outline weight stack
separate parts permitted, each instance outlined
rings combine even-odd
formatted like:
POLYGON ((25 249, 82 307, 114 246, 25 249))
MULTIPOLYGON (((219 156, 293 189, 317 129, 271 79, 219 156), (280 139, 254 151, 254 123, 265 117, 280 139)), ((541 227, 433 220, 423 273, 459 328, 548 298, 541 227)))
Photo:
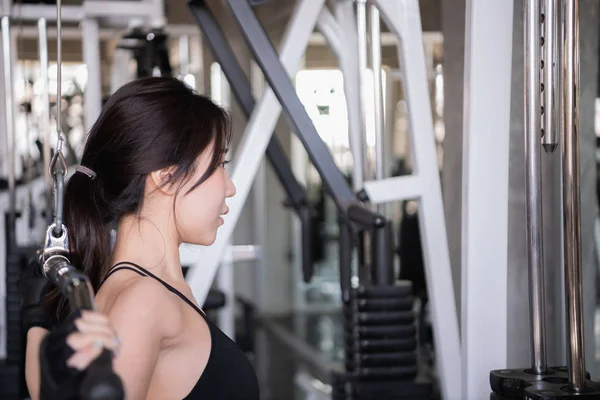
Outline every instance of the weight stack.
POLYGON ((6 359, 0 361, 0 400, 17 399, 21 397, 24 380, 24 349, 22 341, 21 315, 19 285, 19 276, 24 256, 28 249, 17 246, 14 228, 15 224, 10 213, 5 213, 5 222, 6 264, 6 303, 6 359))
POLYGON ((401 281, 392 286, 361 286, 351 291, 350 301, 344 305, 345 338, 344 336, 346 374, 335 374, 333 381, 333 400, 361 400, 365 399, 398 400, 409 399, 416 400, 429 398, 431 390, 430 385, 414 382, 418 372, 417 359, 417 338, 411 282, 401 281))

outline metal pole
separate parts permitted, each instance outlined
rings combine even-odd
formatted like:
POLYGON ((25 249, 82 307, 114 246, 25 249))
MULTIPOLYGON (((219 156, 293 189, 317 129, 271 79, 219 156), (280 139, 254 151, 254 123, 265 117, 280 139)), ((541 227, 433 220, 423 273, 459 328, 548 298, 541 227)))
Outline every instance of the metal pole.
POLYGON ((381 64, 381 50, 380 21, 379 10, 375 5, 371 5, 370 10, 370 17, 371 61, 373 82, 374 104, 375 135, 376 139, 376 154, 375 161, 376 165, 375 178, 379 180, 384 178, 384 167, 385 163, 384 156, 384 151, 383 104, 383 94, 381 64))
POLYGON ((352 273, 351 269, 352 261, 352 255, 353 249, 351 233, 347 221, 344 220, 344 216, 340 214, 338 218, 339 224, 339 260, 340 280, 340 284, 342 295, 342 301, 346 304, 350 301, 351 279, 352 273))
MULTIPOLYGON (((47 22, 45 18, 38 19, 38 28, 39 38, 38 42, 40 69, 40 73, 42 80, 42 92, 41 96, 42 108, 42 120, 41 127, 43 143, 43 163, 44 167, 43 171, 49 171, 51 157, 50 142, 50 109, 48 73, 48 66, 49 62, 48 49, 47 22)), ((52 187, 52 181, 49 174, 43 173, 45 183, 47 200, 47 207, 49 211, 52 207, 51 193, 52 187)))
POLYGON ((544 89, 542 92, 544 107, 544 134, 542 138, 542 143, 544 150, 548 153, 552 153, 558 145, 557 130, 557 93, 558 68, 559 69, 557 53, 557 32, 558 20, 557 18, 558 0, 544 0, 544 41, 542 46, 544 54, 543 59, 546 66, 542 69, 544 89))
POLYGON ((544 289, 543 252, 542 221, 542 187, 540 161, 541 149, 539 137, 541 132, 540 127, 541 114, 540 99, 540 15, 539 0, 528 0, 524 3, 525 21, 525 99, 525 147, 526 169, 527 222, 526 226, 528 253, 530 321, 532 372, 540 374, 547 370, 544 289))
POLYGON ((5 105, 6 147, 8 163, 8 175, 9 205, 8 210, 13 216, 16 208, 15 163, 14 117, 14 105, 13 92, 12 69, 12 55, 11 28, 10 19, 7 15, 1 18, 3 54, 3 62, 5 97, 4 101, 5 105))
POLYGON ((178 43, 179 57, 180 73, 182 76, 186 74, 190 71, 189 42, 189 35, 181 35, 178 43))
POLYGON ((568 351, 569 382, 575 390, 580 391, 585 388, 585 361, 583 327, 581 251, 580 238, 581 234, 580 221, 580 197, 579 126, 579 36, 578 1, 572 0, 564 0, 564 39, 562 92, 563 96, 564 116, 562 156, 563 160, 563 216, 565 278, 568 351))
POLYGON ((352 165, 352 182, 353 190, 357 193, 364 188, 364 180, 363 163, 358 161, 363 160, 363 132, 361 116, 360 81, 360 73, 356 62, 358 47, 357 34, 353 4, 349 2, 337 2, 336 7, 336 18, 325 7, 321 12, 317 24, 319 30, 323 35, 338 59, 339 65, 343 75, 344 91, 347 105, 349 142, 353 160, 357 160, 352 165))
POLYGON ((364 177, 370 177, 370 171, 368 159, 368 145, 366 139, 367 132, 366 103, 366 92, 365 88, 366 76, 365 77, 368 66, 367 57, 367 27, 366 4, 366 0, 356 0, 357 35, 358 47, 358 64, 360 79, 361 116, 363 132, 361 136, 362 156, 363 172, 364 177))
POLYGON ((82 44, 83 58, 88 70, 88 80, 86 89, 84 94, 85 118, 85 128, 88 132, 96 121, 102 110, 102 93, 101 72, 100 49, 100 44, 99 23, 97 19, 85 18, 80 25, 83 33, 82 44))
POLYGON ((57 133, 62 136, 62 67, 62 42, 61 37, 62 23, 61 19, 62 11, 62 6, 60 0, 57 3, 57 71, 57 96, 56 100, 57 110, 56 122, 57 126, 57 133))

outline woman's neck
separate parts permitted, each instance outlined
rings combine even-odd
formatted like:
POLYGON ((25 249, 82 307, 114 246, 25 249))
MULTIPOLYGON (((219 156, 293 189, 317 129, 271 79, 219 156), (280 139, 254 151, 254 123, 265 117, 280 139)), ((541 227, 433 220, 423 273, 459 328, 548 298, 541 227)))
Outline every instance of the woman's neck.
POLYGON ((179 246, 175 237, 170 232, 168 221, 153 220, 149 217, 127 216, 120 220, 117 230, 117 236, 113 254, 112 265, 125 261, 136 263, 165 280, 173 282, 183 282, 184 278, 180 263, 179 252, 179 246))

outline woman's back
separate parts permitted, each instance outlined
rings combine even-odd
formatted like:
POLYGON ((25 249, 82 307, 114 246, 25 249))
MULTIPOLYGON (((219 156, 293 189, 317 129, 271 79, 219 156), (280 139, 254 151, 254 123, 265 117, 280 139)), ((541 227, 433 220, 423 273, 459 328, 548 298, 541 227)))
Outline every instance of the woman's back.
POLYGON ((120 263, 111 272, 96 296, 99 311, 107 315, 121 339, 123 352, 116 357, 114 362, 116 372, 131 382, 124 382, 127 387, 139 387, 140 391, 148 387, 148 393, 139 398, 156 399, 202 399, 257 400, 259 396, 257 379, 251 364, 236 344, 208 320, 192 299, 191 291, 185 283, 179 284, 168 283, 142 267, 131 263, 120 263), (160 343, 158 354, 148 354, 148 349, 157 348, 156 343, 160 343))

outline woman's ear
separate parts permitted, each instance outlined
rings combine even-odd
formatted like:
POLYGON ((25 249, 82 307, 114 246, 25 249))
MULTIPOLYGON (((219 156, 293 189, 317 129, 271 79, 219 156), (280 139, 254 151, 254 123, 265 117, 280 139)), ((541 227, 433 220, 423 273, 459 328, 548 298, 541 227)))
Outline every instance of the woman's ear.
POLYGON ((149 179, 154 189, 162 192, 167 195, 172 196, 176 194, 177 188, 173 179, 173 174, 176 167, 168 167, 162 169, 153 171, 149 175, 149 179))

